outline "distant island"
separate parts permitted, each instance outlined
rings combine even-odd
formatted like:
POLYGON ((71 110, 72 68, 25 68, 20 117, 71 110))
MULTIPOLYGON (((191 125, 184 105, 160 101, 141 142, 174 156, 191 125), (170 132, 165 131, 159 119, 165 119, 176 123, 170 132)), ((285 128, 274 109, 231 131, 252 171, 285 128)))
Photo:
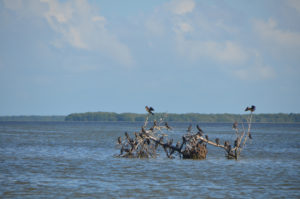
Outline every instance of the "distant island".
MULTIPOLYGON (((147 115, 146 114, 128 113, 101 112, 87 112, 85 113, 73 113, 66 116, 0 116, 0 121, 114 121, 135 122, 139 122, 144 121, 147 115)), ((168 113, 155 113, 152 117, 157 120, 163 117, 164 121, 173 122, 217 122, 224 122, 245 121, 247 117, 247 114, 211 114, 189 113, 182 114, 168 113)), ((253 122, 262 123, 300 123, 300 113, 292 113, 288 114, 284 113, 278 113, 276 114, 254 114, 253 122)))
MULTIPOLYGON (((173 122, 224 122, 245 121, 247 117, 247 114, 211 114, 189 113, 182 114, 168 113, 155 113, 152 117, 157 120, 163 117, 164 121, 173 122)), ((89 112, 85 113, 76 113, 70 114, 66 116, 65 121, 118 121, 137 122, 144 121, 147 115, 146 114, 128 113, 122 113, 120 114, 112 112, 89 112)), ((295 123, 300 122, 300 114, 289 113, 291 114, 277 113, 279 114, 255 114, 253 118, 253 122, 268 123, 295 123)))

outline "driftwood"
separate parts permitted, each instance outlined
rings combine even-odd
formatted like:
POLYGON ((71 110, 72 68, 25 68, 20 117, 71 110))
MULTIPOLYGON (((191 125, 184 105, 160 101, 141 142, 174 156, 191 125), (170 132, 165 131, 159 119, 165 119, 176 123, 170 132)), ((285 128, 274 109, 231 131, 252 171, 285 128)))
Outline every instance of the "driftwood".
POLYGON ((245 146, 248 138, 253 139, 250 132, 253 113, 255 109, 255 106, 247 107, 245 111, 250 111, 251 112, 247 121, 248 127, 246 132, 242 122, 242 131, 240 132, 238 123, 236 122, 232 125, 235 132, 236 138, 233 146, 226 140, 222 146, 218 137, 213 141, 208 138, 208 135, 205 135, 201 128, 197 124, 197 132, 193 132, 192 125, 189 126, 186 133, 182 136, 182 140, 176 143, 173 143, 173 139, 168 139, 164 131, 168 131, 172 129, 166 121, 165 123, 162 117, 159 121, 154 120, 152 125, 148 128, 149 119, 153 114, 154 109, 150 111, 146 108, 148 114, 146 118, 144 124, 139 132, 133 132, 134 136, 130 136, 126 131, 124 138, 118 137, 118 145, 120 148, 120 153, 117 157, 138 158, 156 158, 158 146, 162 148, 168 158, 172 158, 176 155, 184 159, 206 159, 207 151, 207 146, 210 145, 224 149, 227 158, 232 159, 237 159, 245 146))

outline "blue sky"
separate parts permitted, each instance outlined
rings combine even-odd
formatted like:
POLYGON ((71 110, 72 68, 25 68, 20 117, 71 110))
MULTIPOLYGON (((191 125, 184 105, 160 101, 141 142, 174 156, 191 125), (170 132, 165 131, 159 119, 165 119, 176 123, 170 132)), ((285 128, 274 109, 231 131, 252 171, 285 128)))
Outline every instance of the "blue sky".
POLYGON ((158 112, 181 113, 195 112, 200 113, 243 113, 244 107, 253 104, 257 106, 257 113, 300 113, 300 1, 296 0, 211 1, 181 0, 154 0, 150 1, 130 0, 107 1, 85 0, 64 1, 52 0, 0 0, 0 115, 65 115, 69 113, 95 111, 132 112, 144 113, 144 105, 152 105, 158 112))

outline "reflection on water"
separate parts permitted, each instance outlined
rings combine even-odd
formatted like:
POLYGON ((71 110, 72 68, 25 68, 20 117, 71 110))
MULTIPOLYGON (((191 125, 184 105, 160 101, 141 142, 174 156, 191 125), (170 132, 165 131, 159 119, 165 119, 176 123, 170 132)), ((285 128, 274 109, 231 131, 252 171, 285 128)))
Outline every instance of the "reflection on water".
MULTIPOLYGON (((141 123, 83 122, 1 122, 0 127, 0 198, 56 198, 60 197, 71 198, 116 198, 123 197, 128 198, 137 197, 148 198, 152 197, 167 198, 200 198, 300 198, 300 124, 253 124, 253 142, 248 144, 238 161, 226 159, 222 150, 209 146, 207 159, 199 161, 175 159, 171 160, 166 158, 164 152, 157 159, 133 159, 115 158, 114 155, 120 153, 115 146, 117 137, 123 135, 124 130, 130 132, 140 129, 141 123)), ((212 140, 218 136, 223 143, 225 139, 234 140, 231 124, 211 124, 205 123, 200 125, 212 140)), ((174 130, 168 134, 178 140, 189 125, 187 123, 173 123, 174 130)))

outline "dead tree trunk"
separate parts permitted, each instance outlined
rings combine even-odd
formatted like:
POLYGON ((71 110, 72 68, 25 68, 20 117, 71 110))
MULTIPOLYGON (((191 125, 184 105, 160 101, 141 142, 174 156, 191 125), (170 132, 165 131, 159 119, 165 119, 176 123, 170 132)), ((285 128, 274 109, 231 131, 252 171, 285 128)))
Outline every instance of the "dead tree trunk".
POLYGON ((144 124, 139 132, 134 132, 134 137, 130 137, 126 131, 124 140, 120 136, 118 139, 118 144, 120 147, 120 152, 119 157, 136 158, 155 158, 157 154, 157 148, 161 146, 168 158, 174 158, 174 155, 178 155, 180 158, 187 159, 206 159, 207 151, 207 146, 210 145, 216 147, 223 148, 226 153, 226 157, 229 159, 237 159, 245 146, 248 138, 252 138, 250 133, 252 118, 252 114, 255 109, 255 106, 253 111, 252 109, 250 115, 247 120, 248 128, 246 133, 243 123, 242 125, 243 129, 242 133, 239 130, 238 123, 236 122, 232 125, 235 132, 236 137, 233 148, 229 142, 230 141, 225 141, 223 145, 219 143, 219 138, 216 138, 214 142, 210 140, 207 135, 205 135, 201 128, 197 125, 198 133, 192 132, 192 126, 190 125, 187 132, 182 137, 182 142, 179 141, 175 144, 173 144, 173 139, 167 139, 167 134, 164 133, 164 131, 168 131, 172 129, 167 122, 164 122, 162 117, 158 123, 155 119, 151 128, 147 127, 149 122, 149 118, 152 114, 149 113, 145 120, 144 124))

